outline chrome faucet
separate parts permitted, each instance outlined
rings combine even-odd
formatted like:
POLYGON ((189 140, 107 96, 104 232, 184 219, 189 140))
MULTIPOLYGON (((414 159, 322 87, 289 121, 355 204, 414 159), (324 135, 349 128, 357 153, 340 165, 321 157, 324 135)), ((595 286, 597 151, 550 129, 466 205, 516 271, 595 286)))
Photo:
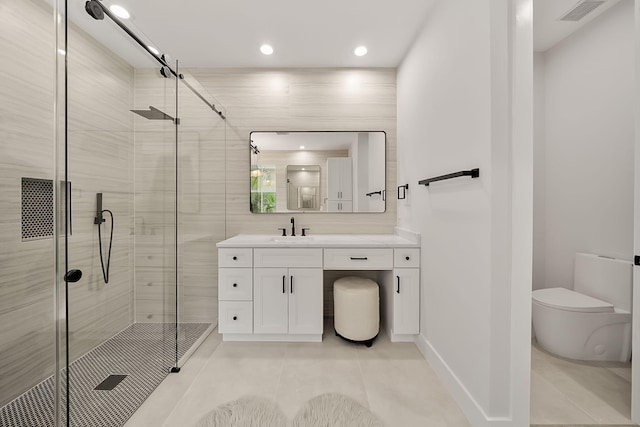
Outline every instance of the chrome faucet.
POLYGON ((292 216, 290 221, 292 225, 291 234, 291 236, 296 236, 295 229, 295 223, 294 216, 293 218, 292 216))

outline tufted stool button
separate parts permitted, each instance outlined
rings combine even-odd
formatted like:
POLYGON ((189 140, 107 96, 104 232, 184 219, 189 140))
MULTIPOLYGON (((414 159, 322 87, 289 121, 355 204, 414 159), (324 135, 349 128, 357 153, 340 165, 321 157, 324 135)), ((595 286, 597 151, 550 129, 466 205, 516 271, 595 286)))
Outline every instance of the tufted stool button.
POLYGON ((237 256, 233 256, 233 258, 232 258, 234 261, 237 260, 237 256))
POLYGON ((237 288, 237 283, 234 283, 232 286, 235 288, 236 286, 237 288))
POLYGON ((233 320, 237 320, 237 316, 233 316, 233 320))
POLYGON ((407 256, 404 258, 408 261, 411 259, 409 258, 411 257, 407 256))

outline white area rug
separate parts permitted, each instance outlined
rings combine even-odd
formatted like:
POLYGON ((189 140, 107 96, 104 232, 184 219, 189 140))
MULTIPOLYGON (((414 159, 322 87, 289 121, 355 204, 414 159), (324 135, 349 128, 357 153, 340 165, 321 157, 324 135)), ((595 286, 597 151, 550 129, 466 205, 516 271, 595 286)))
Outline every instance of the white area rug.
POLYGON ((206 415, 198 422, 197 427, 286 427, 288 423, 288 419, 275 403, 265 398, 252 396, 241 398, 237 400, 224 404, 220 406, 206 415))
POLYGON ((199 422, 196 427, 383 427, 382 422, 366 408, 350 397, 334 393, 319 395, 308 401, 298 412, 292 421, 289 421, 277 405, 273 402, 267 399, 259 397, 245 397, 222 405, 206 415, 199 422))

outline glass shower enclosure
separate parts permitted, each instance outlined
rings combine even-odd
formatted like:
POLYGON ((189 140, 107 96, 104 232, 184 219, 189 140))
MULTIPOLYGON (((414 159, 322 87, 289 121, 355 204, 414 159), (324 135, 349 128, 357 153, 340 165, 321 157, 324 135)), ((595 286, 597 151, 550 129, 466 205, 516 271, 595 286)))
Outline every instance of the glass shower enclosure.
POLYGON ((0 426, 121 426, 170 372, 178 372, 188 356, 217 324, 216 242, 224 239, 224 185, 214 185, 224 180, 225 112, 204 87, 176 62, 152 51, 157 48, 135 25, 110 16, 107 2, 52 2, 45 0, 0 0, 0 56, 7 65, 0 72, 0 97, 0 298, 0 426))

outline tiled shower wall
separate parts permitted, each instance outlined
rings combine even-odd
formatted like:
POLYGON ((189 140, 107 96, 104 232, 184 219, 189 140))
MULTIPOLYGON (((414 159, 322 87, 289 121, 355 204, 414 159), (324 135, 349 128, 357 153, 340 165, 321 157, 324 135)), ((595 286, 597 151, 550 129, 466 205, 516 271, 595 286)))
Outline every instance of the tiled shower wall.
POLYGON ((0 59, 4 65, 0 69, 0 155, 0 289, 0 371, 2 375, 0 382, 0 406, 24 390, 52 373, 54 358, 52 265, 53 240, 49 239, 21 242, 21 177, 52 179, 53 167, 53 120, 54 56, 53 12, 44 2, 28 0, 17 2, 3 0, 0 4, 0 59), (42 25, 31 25, 31 21, 42 25))
MULTIPOLYGON (((0 130, 0 267, 0 373, 0 406, 53 373, 55 356, 53 266, 53 238, 21 241, 21 177, 53 179, 53 100, 55 47, 54 43, 53 12, 46 2, 38 0, 6 1, 0 2, 0 55, 3 65, 0 69, 0 130)), ((70 240, 70 268, 80 268, 84 274, 82 280, 70 286, 70 325, 72 358, 77 357, 127 326, 132 320, 132 223, 130 219, 133 207, 132 168, 132 120, 128 111, 132 98, 133 68, 77 28, 70 26, 69 39, 69 177, 73 190, 73 234, 70 240), (116 216, 110 284, 104 285, 99 263, 96 228, 93 224, 96 192, 104 192, 105 208, 113 210, 116 216)))

